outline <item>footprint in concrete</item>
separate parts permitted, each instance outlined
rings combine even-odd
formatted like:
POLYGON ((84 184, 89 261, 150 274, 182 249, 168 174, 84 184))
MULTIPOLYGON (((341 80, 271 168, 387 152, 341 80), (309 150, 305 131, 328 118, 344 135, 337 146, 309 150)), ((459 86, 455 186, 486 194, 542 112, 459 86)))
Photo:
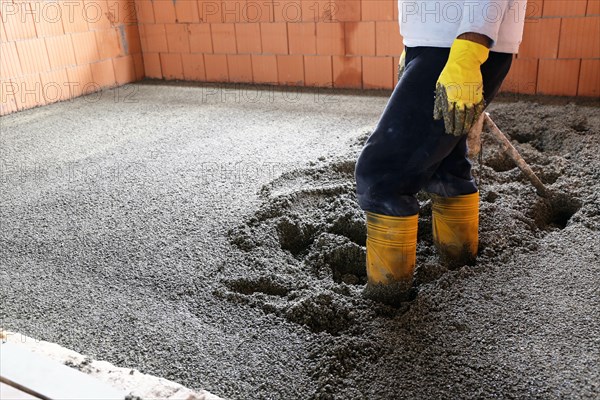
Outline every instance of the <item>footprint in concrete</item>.
POLYGON ((339 283, 342 282, 353 285, 366 284, 366 252, 365 248, 355 243, 346 237, 329 233, 322 233, 315 241, 307 258, 306 263, 313 268, 318 275, 322 275, 324 269, 326 274, 330 274, 335 282, 339 283))
POLYGON ((293 303, 285 310, 283 315, 291 322, 305 326, 313 332, 327 332, 335 336, 348 328, 352 321, 352 313, 347 300, 340 295, 330 292, 324 292, 322 293, 312 294, 293 303))
POLYGON ((285 297, 289 293, 290 289, 284 284, 275 282, 271 279, 266 277, 258 277, 260 278, 252 279, 240 278, 231 280, 226 282, 225 285, 231 290, 244 295, 251 295, 255 293, 262 293, 271 296, 285 297))

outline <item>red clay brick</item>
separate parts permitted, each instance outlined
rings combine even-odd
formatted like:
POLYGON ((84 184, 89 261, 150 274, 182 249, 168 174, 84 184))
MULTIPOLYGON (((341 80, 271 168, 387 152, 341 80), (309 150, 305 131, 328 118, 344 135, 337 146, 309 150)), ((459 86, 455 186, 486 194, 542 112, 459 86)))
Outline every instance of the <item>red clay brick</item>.
MULTIPOLYGON (((246 6, 246 2, 243 0, 223 0, 219 1, 209 0, 199 0, 198 3, 199 16, 201 22, 216 23, 229 22, 227 23, 243 22, 243 12, 246 6)), ((272 8, 271 4, 268 5, 272 8)))
POLYGON ((189 53, 190 51, 189 33, 187 24, 165 24, 165 28, 167 37, 168 51, 171 53, 189 53))
POLYGON ((67 84, 68 80, 66 69, 62 68, 54 71, 40 73, 40 77, 42 85, 42 94, 44 97, 46 105, 47 104, 65 100, 70 97, 69 85, 67 84))
POLYGON ((600 58, 600 16, 596 17, 574 18, 563 18, 560 37, 559 58, 600 58))
POLYGON ((222 23, 220 1, 208 0, 198 0, 197 4, 198 8, 200 22, 209 23, 222 23))
POLYGON ((59 2, 61 9, 61 19, 63 27, 65 33, 87 32, 89 29, 83 0, 75 0, 71 1, 65 1, 59 2))
POLYGON ((309 55, 316 54, 316 24, 311 22, 305 23, 288 23, 289 47, 289 54, 298 54, 309 55))
POLYGON ((210 82, 228 82, 229 78, 228 75, 227 56, 219 54, 205 54, 204 57, 205 62, 206 80, 210 82))
POLYGON ((345 47, 347 55, 375 55, 375 22, 345 22, 345 47))
POLYGON ((122 85, 136 81, 136 75, 135 64, 133 56, 129 55, 124 57, 118 57, 113 59, 113 65, 115 73, 116 79, 118 85, 122 85))
POLYGON ((142 52, 140 38, 140 34, 139 30, 138 25, 129 25, 125 27, 125 38, 121 37, 121 40, 125 39, 126 43, 121 43, 121 48, 126 49, 128 54, 137 54, 142 52))
POLYGON ((577 91, 578 96, 583 96, 600 97, 600 60, 582 60, 579 80, 578 93, 577 91))
POLYGON ((134 60, 134 66, 136 78, 137 81, 141 80, 145 77, 145 73, 143 57, 141 53, 137 53, 139 54, 133 54, 132 56, 134 60))
POLYGON ((286 23, 261 23, 261 40, 263 53, 268 54, 288 54, 287 31, 286 23))
POLYGON ((135 0, 107 0, 110 8, 115 11, 114 20, 114 25, 123 24, 134 24, 138 22, 136 12, 135 0))
POLYGON ((31 74, 23 77, 15 78, 11 80, 16 86, 15 99, 18 110, 22 110, 46 104, 42 89, 42 85, 39 74, 31 74))
POLYGON ((18 109, 15 97, 15 93, 17 89, 16 85, 8 79, 0 78, 0 116, 8 115, 9 114, 18 111, 18 109))
POLYGON ((273 7, 274 21, 278 22, 297 23, 302 22, 302 5, 300 0, 277 0, 273 2, 273 7))
POLYGON ((252 74, 252 70, 251 55, 227 55, 227 60, 229 76, 229 82, 253 82, 252 74))
POLYGON ((96 41, 95 34, 92 30, 88 32, 72 34, 71 36, 75 52, 75 56, 77 64, 84 64, 94 62, 100 59, 96 41))
POLYGON ((223 23, 221 24, 211 24, 211 29, 213 49, 215 53, 229 54, 236 53, 235 30, 233 23, 223 23))
POLYGON ((16 42, 17 51, 21 65, 22 70, 24 74, 31 74, 49 70, 50 68, 49 60, 44 39, 30 39, 16 42))
POLYGON ((122 54, 122 49, 120 44, 120 40, 117 31, 114 27, 109 29, 95 32, 97 46, 99 51, 99 55, 100 59, 114 58, 122 54))
POLYGON ((136 6, 136 13, 139 24, 155 23, 154 14, 154 10, 153 6, 152 1, 144 0, 136 0, 135 4, 136 6))
POLYGON ((527 2, 526 15, 526 19, 537 18, 543 17, 542 16, 543 12, 544 0, 528 0, 527 2))
POLYGON ((261 44, 260 25, 257 23, 237 23, 235 26, 237 49, 238 53, 242 54, 261 53, 262 49, 261 44))
POLYGON ((115 86, 116 82, 116 79, 113 65, 112 60, 107 60, 101 61, 91 64, 90 67, 91 67, 93 80, 95 84, 102 88, 111 87, 115 86))
POLYGON ((582 16, 586 14, 587 0, 570 0, 566 1, 562 0, 545 0, 543 7, 543 16, 545 17, 556 16, 560 17, 573 16, 582 16))
POLYGON ((600 15, 600 0, 588 0, 587 7, 586 15, 590 16, 595 15, 600 15))
POLYGON ((67 73, 70 85, 64 89, 70 93, 68 93, 70 97, 77 97, 85 93, 86 89, 90 88, 93 82, 93 78, 91 68, 89 64, 77 66, 67 68, 67 73))
POLYGON ((580 60, 540 60, 539 65, 537 92, 539 94, 574 96, 577 94, 579 80, 580 64, 580 60))
POLYGON ((333 87, 332 76, 332 63, 331 56, 305 56, 304 59, 305 81, 306 86, 325 87, 333 87))
POLYGON ((332 2, 328 0, 301 0, 302 16, 302 20, 305 22, 332 22, 332 14, 334 14, 337 6, 332 2))
POLYGON ((51 70, 61 67, 75 65, 76 61, 73 46, 70 35, 62 35, 64 36, 49 37, 45 39, 48 52, 51 70))
POLYGON ((198 24, 189 24, 190 38, 189 37, 190 44, 190 49, 192 53, 213 53, 210 25, 203 23, 198 24))
POLYGON ((145 46, 148 52, 168 52, 168 45, 165 24, 146 24, 141 32, 142 38, 142 42, 146 41, 145 42, 145 46))
POLYGON ((261 83, 276 84, 278 81, 277 58, 273 55, 252 55, 252 59, 253 79, 255 83, 261 83))
POLYGON ((15 77, 23 75, 16 46, 14 42, 2 42, 0 45, 0 76, 2 79, 6 79, 15 77))
POLYGON ((502 85, 502 92, 525 94, 535 94, 536 92, 538 71, 538 59, 514 59, 509 73, 502 85))
POLYGON ((559 38, 561 21, 557 18, 541 19, 536 22, 526 23, 524 28, 523 41, 520 47, 519 54, 519 58, 556 58, 558 54, 559 38))
POLYGON ((185 80, 196 81, 204 81, 206 78, 204 63, 204 58, 202 54, 182 54, 182 59, 184 75, 185 80))
POLYGON ((146 26, 148 25, 141 24, 137 26, 139 31, 139 36, 141 47, 143 53, 149 51, 148 46, 148 44, 146 38, 146 26))
POLYGON ((283 55, 281 56, 277 56, 278 83, 282 85, 300 86, 304 86, 304 73, 303 56, 299 55, 283 55))
POLYGON ((228 23, 236 23, 245 22, 244 19, 243 13, 246 6, 246 0, 221 0, 220 4, 221 12, 221 18, 223 22, 228 23))
POLYGON ((162 74, 163 72, 163 78, 167 80, 184 79, 182 59, 181 58, 181 54, 177 53, 161 53, 160 55, 162 74))
POLYGON ((317 53, 320 55, 345 55, 345 40, 344 23, 332 23, 322 22, 316 24, 317 30, 317 53))
POLYGON ((4 22, 5 31, 8 41, 13 41, 27 39, 36 37, 36 30, 32 13, 28 13, 28 8, 22 3, 17 3, 13 4, 9 1, 5 1, 4 3, 2 18, 4 22))
POLYGON ((267 1, 263 2, 259 1, 248 1, 243 9, 239 23, 240 22, 252 23, 267 22, 274 22, 274 8, 272 3, 267 1))
POLYGON ((185 22, 194 23, 199 23, 200 21, 197 1, 191 0, 179 0, 175 2, 176 16, 179 23, 185 22))
POLYGON ((114 26, 114 21, 118 18, 114 15, 115 5, 111 2, 109 8, 109 2, 105 0, 84 0, 85 8, 84 14, 88 23, 88 28, 91 30, 99 30, 108 29, 114 26))
POLYGON ((376 23, 376 54, 379 56, 385 55, 392 56, 399 56, 403 50, 403 45, 402 38, 399 32, 399 27, 397 21, 382 21, 376 23))
POLYGON ((161 66, 160 57, 158 53, 144 53, 143 57, 144 65, 145 76, 149 78, 154 78, 161 79, 163 75, 162 76, 162 71, 161 66))
POLYGON ((359 22, 361 19, 361 0, 345 0, 343 1, 338 1, 331 3, 333 7, 330 8, 331 12, 331 21, 338 22, 359 22))
POLYGON ((393 86, 393 74, 394 72, 393 57, 363 57, 362 64, 362 71, 363 89, 391 89, 393 86))
POLYGON ((156 23, 176 23, 177 19, 174 2, 170 0, 157 0, 152 2, 154 9, 154 18, 156 23))
POLYGON ((8 38, 6 34, 6 31, 4 25, 3 18, 0 17, 0 43, 8 42, 8 38))
POLYGON ((362 68, 361 57, 353 57, 335 56, 332 57, 333 65, 333 77, 334 87, 339 88, 362 88, 362 68))
POLYGON ((361 17, 362 21, 394 21, 394 8, 398 8, 398 2, 393 0, 361 0, 361 17))
POLYGON ((35 25, 35 29, 38 37, 42 37, 62 35, 64 34, 63 25, 61 20, 60 7, 57 2, 50 6, 51 3, 41 1, 41 0, 33 1, 32 0, 30 9, 33 14, 33 18, 35 25))

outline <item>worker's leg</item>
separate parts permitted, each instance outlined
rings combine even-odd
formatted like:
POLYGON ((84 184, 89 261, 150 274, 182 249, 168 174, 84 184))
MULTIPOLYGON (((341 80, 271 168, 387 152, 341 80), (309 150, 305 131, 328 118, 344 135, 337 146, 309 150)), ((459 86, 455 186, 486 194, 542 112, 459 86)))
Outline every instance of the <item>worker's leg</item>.
MULTIPOLYGON (((470 165, 464 155, 458 159, 462 162, 453 165, 458 171, 447 184, 443 184, 448 174, 431 180, 442 162, 452 154, 459 155, 466 152, 466 138, 445 134, 443 122, 433 120, 433 95, 435 84, 447 60, 449 49, 431 48, 408 48, 406 56, 406 69, 391 98, 375 130, 367 142, 359 158, 356 169, 357 193, 360 206, 367 212, 368 225, 367 254, 367 272, 369 279, 366 294, 384 301, 402 299, 398 296, 410 283, 415 264, 416 235, 418 204, 414 194, 431 182, 432 186, 441 182, 440 195, 454 197, 465 194, 477 195, 477 190, 470 173, 470 165)), ((498 59, 492 54, 491 59, 504 63, 483 65, 484 89, 489 100, 495 95, 510 66, 511 55, 501 55, 498 59)), ((453 168, 447 168, 446 172, 451 173, 453 168)))
POLYGON ((429 180, 444 158, 448 156, 461 138, 445 134, 443 122, 433 120, 433 105, 435 84, 448 58, 449 49, 435 48, 407 48, 405 72, 395 89, 377 126, 367 142, 358 160, 356 169, 357 193, 360 206, 367 212, 367 268, 368 282, 365 294, 380 301, 394 303, 404 300, 412 281, 416 257, 417 221, 419 205, 415 195, 429 180))
MULTIPOLYGON (((471 164, 467 157, 466 137, 462 137, 449 155, 442 161, 424 189, 433 194, 433 214, 432 218, 434 242, 443 261, 449 265, 461 265, 474 263, 478 248, 479 202, 479 195, 471 174, 471 164)), ((488 61, 482 65, 482 73, 484 81, 484 94, 487 105, 492 102, 510 68, 513 55, 491 52, 488 61)))
POLYGON ((449 155, 461 138, 445 134, 443 121, 433 120, 433 112, 435 84, 448 58, 449 49, 420 47, 421 48, 407 48, 405 72, 394 91, 378 124, 363 149, 356 166, 357 195, 360 206, 364 210, 376 214, 401 217, 414 215, 418 213, 419 206, 415 196, 427 183, 442 161, 449 155))

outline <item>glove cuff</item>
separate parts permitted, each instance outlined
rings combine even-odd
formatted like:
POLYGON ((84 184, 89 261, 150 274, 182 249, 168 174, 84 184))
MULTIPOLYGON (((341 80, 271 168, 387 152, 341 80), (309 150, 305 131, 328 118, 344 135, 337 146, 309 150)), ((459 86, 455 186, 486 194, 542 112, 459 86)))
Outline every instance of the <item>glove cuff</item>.
POLYGON ((467 63, 479 67, 488 59, 490 50, 485 46, 469 40, 461 39, 456 39, 453 44, 450 50, 449 62, 453 61, 459 64, 463 64, 467 63))

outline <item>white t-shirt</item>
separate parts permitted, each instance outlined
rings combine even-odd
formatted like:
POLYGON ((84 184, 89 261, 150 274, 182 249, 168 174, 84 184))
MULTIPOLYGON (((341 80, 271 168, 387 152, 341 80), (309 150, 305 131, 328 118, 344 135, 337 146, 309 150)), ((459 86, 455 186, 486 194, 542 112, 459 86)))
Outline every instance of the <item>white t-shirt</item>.
POLYGON ((467 32, 473 32, 483 34, 489 37, 493 42, 491 50, 504 53, 517 53, 522 39, 523 30, 526 11, 527 0, 421 0, 398 0, 400 31, 404 39, 404 45, 408 47, 426 46, 431 47, 450 47, 457 36, 467 32))

